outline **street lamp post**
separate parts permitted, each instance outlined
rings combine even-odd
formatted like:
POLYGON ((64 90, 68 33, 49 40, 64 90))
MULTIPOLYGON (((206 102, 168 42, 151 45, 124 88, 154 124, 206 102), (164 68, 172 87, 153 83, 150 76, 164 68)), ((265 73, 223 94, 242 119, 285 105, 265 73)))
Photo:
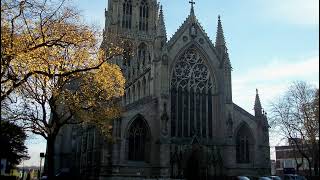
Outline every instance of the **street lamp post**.
POLYGON ((39 174, 39 178, 41 178, 41 172, 42 160, 45 156, 45 153, 41 152, 43 153, 40 153, 40 165, 39 174))

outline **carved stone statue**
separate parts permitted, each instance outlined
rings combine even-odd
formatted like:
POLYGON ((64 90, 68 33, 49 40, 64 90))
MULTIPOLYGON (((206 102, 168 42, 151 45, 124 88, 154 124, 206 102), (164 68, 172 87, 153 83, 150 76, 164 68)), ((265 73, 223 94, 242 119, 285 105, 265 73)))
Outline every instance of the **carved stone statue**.
POLYGON ((190 30, 190 34, 192 37, 196 37, 197 36, 197 32, 195 27, 193 24, 190 30))
POLYGON ((164 103, 163 106, 163 112, 161 116, 162 126, 162 133, 163 135, 167 135, 168 133, 168 126, 167 124, 169 119, 166 108, 166 103, 164 103))
POLYGON ((226 121, 227 125, 227 132, 229 137, 231 138, 233 134, 233 122, 231 113, 229 113, 227 123, 226 121))

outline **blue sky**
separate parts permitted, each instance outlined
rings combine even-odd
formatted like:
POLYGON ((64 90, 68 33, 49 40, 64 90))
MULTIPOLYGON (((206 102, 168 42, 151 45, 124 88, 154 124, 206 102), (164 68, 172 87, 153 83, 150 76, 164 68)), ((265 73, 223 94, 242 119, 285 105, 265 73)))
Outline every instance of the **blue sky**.
MULTIPOLYGON (((263 105, 268 112, 269 103, 283 93, 293 80, 304 80, 319 88, 319 0, 227 0, 195 0, 195 12, 198 19, 212 40, 215 40, 215 36, 217 24, 217 17, 220 13, 233 70, 232 74, 233 90, 233 101, 252 114, 255 94, 255 88, 259 89, 260 97, 263 105)), ((190 11, 190 7, 189 0, 159 0, 163 6, 168 38, 172 36, 187 17, 190 11)), ((107 0, 74 0, 72 4, 80 10, 86 22, 97 25, 102 31, 104 24, 104 9, 107 5, 107 0)), ((29 152, 31 156, 30 160, 23 162, 27 165, 39 165, 39 151, 45 151, 45 143, 36 137, 28 142, 29 152)), ((280 140, 271 138, 271 146, 278 144, 280 140)))

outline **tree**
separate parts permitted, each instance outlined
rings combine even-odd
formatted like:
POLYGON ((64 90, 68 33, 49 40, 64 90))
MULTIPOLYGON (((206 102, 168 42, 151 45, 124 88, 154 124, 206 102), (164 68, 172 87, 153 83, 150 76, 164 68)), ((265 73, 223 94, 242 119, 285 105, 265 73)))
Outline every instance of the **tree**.
POLYGON ((1 0, 1 95, 1 102, 7 98, 20 86, 33 76, 38 75, 46 76, 49 78, 62 77, 77 73, 99 68, 105 62, 113 57, 121 54, 122 50, 116 46, 107 46, 107 55, 98 47, 97 31, 82 22, 79 14, 74 8, 66 4, 65 0, 1 0))
POLYGON ((17 165, 23 160, 28 159, 27 148, 25 145, 25 141, 27 137, 27 136, 23 129, 20 127, 10 122, 1 120, 0 125, 0 142, 1 146, 0 151, 0 157, 5 159, 9 162, 10 166, 17 165))
POLYGON ((47 151, 48 177, 52 178, 54 164, 53 160, 55 139, 61 128, 67 124, 92 123, 98 125, 104 134, 109 134, 111 120, 119 116, 121 110, 118 99, 124 94, 124 85, 125 81, 120 69, 117 65, 107 62, 124 53, 114 41, 109 39, 104 45, 104 49, 100 49, 100 44, 97 33, 92 27, 85 25, 81 22, 81 17, 75 9, 63 1, 33 0, 1 0, 1 38, 3 46, 1 48, 1 102, 11 96, 10 100, 16 98, 11 104, 5 107, 9 109, 7 116, 9 120, 14 120, 26 130, 42 136, 47 140, 47 151))
POLYGON ((319 154, 319 105, 318 101, 319 97, 319 90, 313 87, 305 82, 296 82, 291 85, 286 93, 276 102, 271 105, 272 116, 272 120, 271 124, 276 128, 281 129, 282 133, 289 139, 293 141, 295 148, 303 158, 305 158, 308 163, 309 167, 309 175, 312 176, 312 167, 314 168, 316 175, 318 175, 319 161, 318 162, 319 154))

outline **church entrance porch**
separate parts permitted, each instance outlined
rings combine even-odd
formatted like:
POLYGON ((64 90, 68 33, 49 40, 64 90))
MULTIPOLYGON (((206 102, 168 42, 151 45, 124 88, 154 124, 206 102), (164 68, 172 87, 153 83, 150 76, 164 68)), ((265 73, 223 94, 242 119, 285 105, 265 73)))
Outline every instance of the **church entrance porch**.
POLYGON ((170 166, 170 175, 171 179, 202 180, 216 179, 223 175, 223 167, 222 158, 220 153, 220 149, 217 146, 201 145, 196 142, 188 145, 183 145, 173 144, 171 145, 170 166))

